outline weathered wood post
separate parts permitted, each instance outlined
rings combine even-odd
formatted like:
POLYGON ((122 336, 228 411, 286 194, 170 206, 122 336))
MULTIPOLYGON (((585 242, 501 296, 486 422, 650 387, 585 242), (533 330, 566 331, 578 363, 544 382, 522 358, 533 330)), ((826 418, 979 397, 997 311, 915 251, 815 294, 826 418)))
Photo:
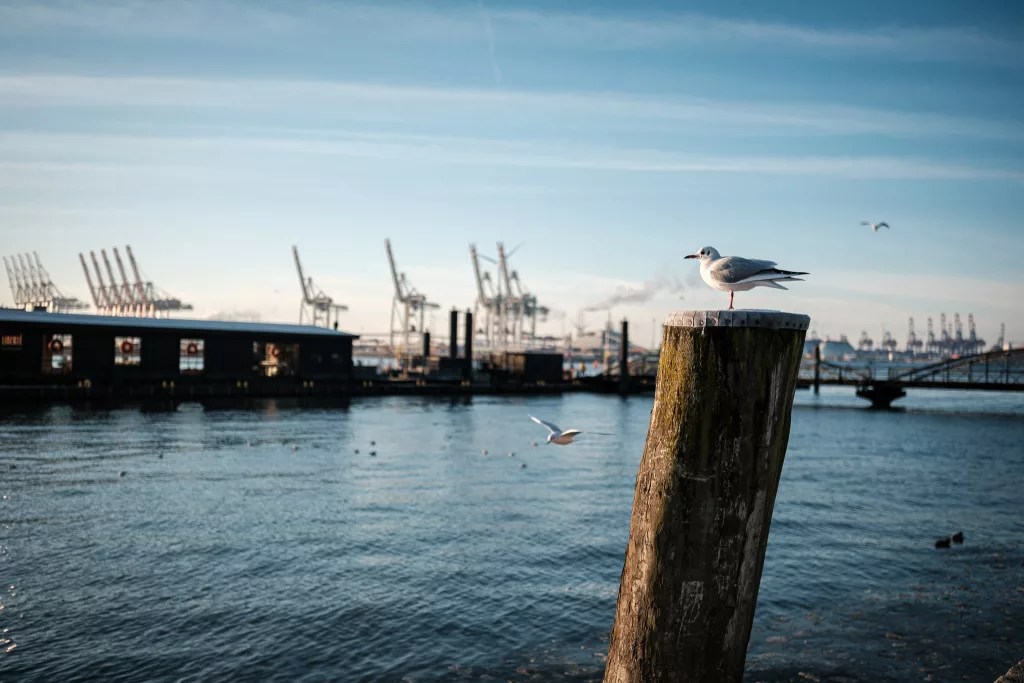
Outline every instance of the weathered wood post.
POLYGON ((464 324, 464 352, 465 358, 463 372, 463 378, 469 381, 473 381, 473 343, 474 333, 473 312, 467 308, 465 315, 464 324))
POLYGON ((628 394, 630 382, 629 363, 629 327, 627 319, 622 319, 621 324, 620 338, 619 359, 619 393, 624 396, 628 394))
POLYGON ((646 444, 637 477, 630 532, 604 680, 608 683, 741 681, 774 503, 788 440, 792 404, 809 316, 773 311, 678 311, 665 321, 655 400, 646 444))
POLYGON ((814 368, 814 378, 813 389, 815 394, 819 394, 820 390, 821 353, 820 344, 815 346, 814 353, 814 359, 815 363, 814 368))
POLYGON ((453 360, 453 361, 458 358, 458 341, 457 337, 458 327, 458 313, 457 309, 453 308, 450 312, 449 325, 449 337, 450 341, 449 348, 449 358, 453 360))

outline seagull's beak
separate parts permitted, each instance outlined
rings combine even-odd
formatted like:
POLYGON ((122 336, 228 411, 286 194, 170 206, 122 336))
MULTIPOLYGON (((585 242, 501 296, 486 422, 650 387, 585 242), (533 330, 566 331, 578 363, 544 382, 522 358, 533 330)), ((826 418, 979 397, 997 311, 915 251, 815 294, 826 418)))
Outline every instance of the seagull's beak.
POLYGON ((691 254, 686 256, 685 255, 684 259, 696 259, 700 257, 700 255, 698 254, 691 254))

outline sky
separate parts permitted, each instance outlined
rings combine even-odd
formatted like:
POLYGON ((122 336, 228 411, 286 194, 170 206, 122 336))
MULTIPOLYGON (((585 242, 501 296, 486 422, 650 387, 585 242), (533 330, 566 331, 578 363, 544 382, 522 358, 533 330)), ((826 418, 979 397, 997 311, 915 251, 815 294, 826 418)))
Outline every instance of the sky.
POLYGON ((197 0, 64 2, 0 0, 0 254, 36 252, 64 294, 90 298, 77 254, 130 244, 146 278, 195 307, 192 315, 298 321, 300 289, 290 251, 294 244, 316 285, 347 307, 340 328, 369 335, 388 331, 393 292, 383 242, 390 238, 399 268, 416 288, 441 307, 433 322, 434 334, 446 334, 448 309, 472 307, 476 293, 468 245, 491 257, 503 242, 523 283, 552 313, 539 331, 557 335, 627 317, 636 343, 647 344, 670 311, 727 307, 727 294, 706 288, 688 255, 709 244, 722 253, 775 260, 784 268, 811 272, 787 292, 763 288, 736 294, 736 306, 806 312, 820 337, 905 336, 910 316, 922 335, 927 317, 974 313, 979 335, 992 343, 1005 322, 1008 339, 1024 343, 1024 3, 920 1, 835 3, 773 2, 370 2, 197 0), (872 232, 860 221, 886 221, 892 229, 872 232))

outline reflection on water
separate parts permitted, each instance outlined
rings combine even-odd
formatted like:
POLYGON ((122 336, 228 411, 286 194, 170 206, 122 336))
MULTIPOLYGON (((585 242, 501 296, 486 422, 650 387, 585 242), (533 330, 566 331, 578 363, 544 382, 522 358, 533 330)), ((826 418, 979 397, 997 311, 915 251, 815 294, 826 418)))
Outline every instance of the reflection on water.
MULTIPOLYGON (((335 404, 270 401, 248 404, 185 404, 171 410, 49 408, 0 417, 0 669, 14 680, 297 679, 311 674, 326 680, 600 680, 627 536, 636 470, 648 424, 651 399, 581 395, 446 400, 383 397, 335 404), (571 447, 544 446, 544 429, 528 420, 531 413, 586 432, 571 447)), ((827 388, 820 396, 799 392, 748 656, 748 680, 968 680, 991 681, 1021 657, 1019 624, 1024 623, 1024 526, 1018 483, 1024 478, 1024 407, 1020 396, 911 391, 902 412, 867 412, 850 389, 827 388), (941 552, 933 548, 935 538, 963 529, 966 543, 941 552)))

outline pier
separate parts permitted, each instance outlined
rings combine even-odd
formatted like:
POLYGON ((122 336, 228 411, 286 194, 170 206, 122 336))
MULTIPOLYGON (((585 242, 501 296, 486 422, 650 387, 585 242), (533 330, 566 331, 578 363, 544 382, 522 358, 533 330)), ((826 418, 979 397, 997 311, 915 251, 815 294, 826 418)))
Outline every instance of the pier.
POLYGON ((901 369, 889 367, 880 371, 872 367, 856 367, 846 364, 822 360, 818 353, 812 361, 801 366, 798 388, 809 388, 817 392, 820 386, 856 386, 857 395, 871 402, 873 408, 888 409, 894 401, 907 395, 905 390, 916 388, 995 391, 1024 391, 1024 349, 1007 349, 948 359, 921 366, 901 369))

